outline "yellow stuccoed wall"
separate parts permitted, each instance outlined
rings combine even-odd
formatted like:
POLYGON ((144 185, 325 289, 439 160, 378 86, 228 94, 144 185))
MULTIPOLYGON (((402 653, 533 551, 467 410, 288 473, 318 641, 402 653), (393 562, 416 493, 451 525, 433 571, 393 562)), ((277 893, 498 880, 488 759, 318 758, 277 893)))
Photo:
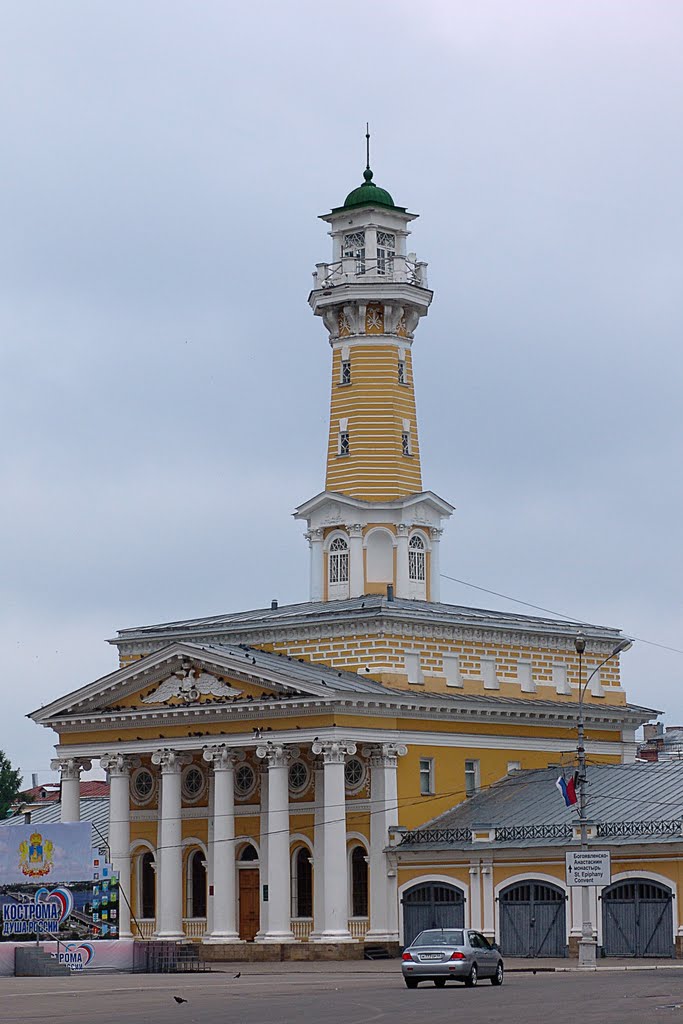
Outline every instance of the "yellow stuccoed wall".
POLYGON ((397 339, 396 345, 353 345, 350 350, 351 385, 340 385, 341 350, 335 349, 333 356, 331 408, 326 480, 326 489, 370 501, 380 501, 420 492, 422 488, 418 434, 410 346, 406 343, 407 384, 398 384, 398 349, 401 344, 397 339), (339 457, 338 452, 339 419, 348 419, 351 455, 339 457), (401 440, 403 420, 409 420, 411 427, 412 456, 403 456, 401 440))

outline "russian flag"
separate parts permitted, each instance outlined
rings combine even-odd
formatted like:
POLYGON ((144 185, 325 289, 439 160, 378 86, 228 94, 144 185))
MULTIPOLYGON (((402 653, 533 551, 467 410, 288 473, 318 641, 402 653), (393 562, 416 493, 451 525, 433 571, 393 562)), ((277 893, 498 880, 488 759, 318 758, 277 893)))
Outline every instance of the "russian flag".
POLYGON ((567 807, 577 804, 576 783, 577 774, 575 772, 567 781, 562 775, 556 780, 556 785, 562 796, 567 807))

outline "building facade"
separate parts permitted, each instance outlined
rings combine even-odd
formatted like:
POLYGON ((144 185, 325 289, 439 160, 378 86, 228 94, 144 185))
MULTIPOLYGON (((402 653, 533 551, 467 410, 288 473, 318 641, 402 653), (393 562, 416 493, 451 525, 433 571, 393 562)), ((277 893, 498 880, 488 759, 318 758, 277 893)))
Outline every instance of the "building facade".
MULTIPOLYGON (((98 759, 110 781, 110 844, 130 905, 121 907, 120 933, 176 939, 188 936, 214 946, 305 942, 339 949, 353 942, 401 942, 398 870, 387 842, 395 825, 413 829, 514 771, 568 760, 574 745, 579 665, 574 647, 577 624, 440 603, 439 542, 453 506, 422 484, 414 385, 413 345, 419 322, 432 302, 425 265, 408 247, 409 226, 415 218, 374 183, 368 167, 361 185, 323 219, 330 227, 331 261, 317 265, 309 304, 324 323, 333 356, 325 490, 295 509, 309 545, 310 593, 305 603, 122 630, 116 635, 118 669, 33 713, 33 720, 59 734, 54 768, 61 772, 63 819, 78 818, 78 773, 98 759)), ((581 625, 587 638, 583 682, 596 666, 585 701, 588 755, 596 762, 619 764, 635 758, 635 730, 654 713, 627 703, 613 651, 622 634, 609 627, 581 625)))

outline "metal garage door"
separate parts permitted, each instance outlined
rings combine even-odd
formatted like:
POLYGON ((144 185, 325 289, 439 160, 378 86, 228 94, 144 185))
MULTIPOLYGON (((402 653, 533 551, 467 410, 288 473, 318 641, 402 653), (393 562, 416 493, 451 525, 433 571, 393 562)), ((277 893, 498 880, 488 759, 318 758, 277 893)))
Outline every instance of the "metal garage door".
POLYGON ((509 956, 540 957, 566 957, 566 896, 562 890, 546 883, 529 880, 506 888, 499 894, 500 944, 503 953, 509 956))
POLYGON ((419 885, 407 890, 402 897, 403 915, 403 938, 404 946, 408 946, 419 932, 428 928, 450 927, 460 928, 464 927, 464 891, 448 884, 434 882, 419 885))
POLYGON ((674 957, 672 906, 673 895, 671 889, 661 884, 642 879, 617 882, 602 892, 603 944, 606 956, 650 957, 674 957))

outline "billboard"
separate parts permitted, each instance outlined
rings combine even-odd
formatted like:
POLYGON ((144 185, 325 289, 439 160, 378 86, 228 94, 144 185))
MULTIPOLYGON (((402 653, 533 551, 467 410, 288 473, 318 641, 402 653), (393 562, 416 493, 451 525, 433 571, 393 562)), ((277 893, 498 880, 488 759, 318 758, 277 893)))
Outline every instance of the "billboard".
POLYGON ((56 884, 93 878, 92 845, 92 829, 90 821, 68 823, 48 823, 33 825, 16 825, 0 827, 0 885, 21 883, 56 884))

